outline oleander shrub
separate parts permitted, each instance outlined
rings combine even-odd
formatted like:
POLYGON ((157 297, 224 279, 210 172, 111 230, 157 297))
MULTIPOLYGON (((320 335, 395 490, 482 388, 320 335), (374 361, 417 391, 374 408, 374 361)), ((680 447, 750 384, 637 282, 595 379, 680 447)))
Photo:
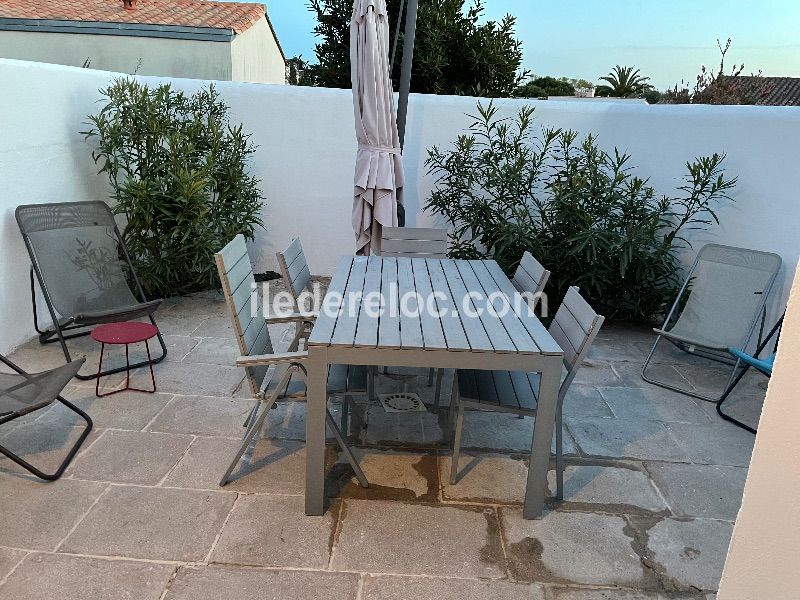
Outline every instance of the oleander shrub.
POLYGON ((89 117, 90 129, 82 133, 94 144, 93 158, 111 182, 113 210, 124 217, 122 234, 146 293, 153 297, 165 297, 214 288, 220 284, 212 255, 240 233, 251 239, 262 223, 259 217, 264 199, 259 189, 259 181, 248 172, 248 161, 256 149, 241 125, 230 124, 228 110, 212 84, 190 95, 174 89, 168 84, 151 87, 132 78, 118 78, 102 91, 105 103, 97 114, 89 117))
POLYGON ((593 135, 581 139, 575 131, 536 127, 533 108, 524 106, 514 118, 499 118, 496 106, 479 104, 471 127, 448 149, 430 148, 426 165, 437 183, 427 200, 427 209, 445 219, 451 227, 450 254, 456 258, 493 258, 511 275, 525 251, 529 251, 552 272, 548 289, 553 307, 571 285, 578 285, 597 311, 611 318, 651 321, 662 315, 679 290, 682 275, 677 253, 690 245, 683 236, 688 230, 705 228, 718 223, 715 209, 720 203, 731 201, 730 194, 737 180, 724 174, 724 153, 690 159, 675 197, 659 195, 646 179, 636 174, 630 156, 616 149, 604 152, 593 135))

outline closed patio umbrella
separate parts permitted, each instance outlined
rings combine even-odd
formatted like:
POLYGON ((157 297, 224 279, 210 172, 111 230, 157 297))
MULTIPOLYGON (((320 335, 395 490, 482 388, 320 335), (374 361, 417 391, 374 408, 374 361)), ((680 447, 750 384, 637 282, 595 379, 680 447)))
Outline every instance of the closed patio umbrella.
POLYGON ((389 73, 389 25, 385 0, 355 0, 351 29, 351 65, 356 131, 358 149, 355 172, 355 190, 352 217, 352 222, 356 238, 356 254, 367 255, 371 252, 380 253, 381 227, 398 227, 397 206, 402 203, 402 189, 404 176, 391 81, 389 73))

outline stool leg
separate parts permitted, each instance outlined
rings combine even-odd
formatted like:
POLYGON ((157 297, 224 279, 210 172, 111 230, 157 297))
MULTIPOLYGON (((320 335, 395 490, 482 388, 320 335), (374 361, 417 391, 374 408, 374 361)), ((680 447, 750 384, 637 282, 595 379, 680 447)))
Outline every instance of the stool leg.
POLYGON ((156 390, 156 386, 153 367, 153 363, 151 357, 148 340, 145 340, 145 343, 148 361, 151 376, 152 386, 152 392, 154 393, 156 390))
POLYGON ((125 344, 126 366, 126 384, 125 388, 126 390, 130 389, 130 374, 129 351, 129 344, 125 344))
POLYGON ((100 398, 99 385, 102 371, 102 367, 104 352, 104 348, 105 344, 101 342, 101 350, 99 360, 98 372, 96 380, 96 396, 100 398))

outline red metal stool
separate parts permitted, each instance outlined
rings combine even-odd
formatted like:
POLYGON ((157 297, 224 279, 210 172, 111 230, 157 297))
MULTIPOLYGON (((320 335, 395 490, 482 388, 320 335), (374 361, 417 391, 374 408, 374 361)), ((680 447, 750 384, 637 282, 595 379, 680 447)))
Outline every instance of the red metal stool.
POLYGON ((96 397, 104 397, 128 390, 152 393, 156 392, 156 386, 148 340, 153 338, 159 333, 158 328, 150 323, 132 321, 106 324, 96 327, 91 333, 91 337, 101 344, 101 348, 96 385, 96 397), (126 363, 126 384, 124 388, 103 394, 99 392, 100 375, 102 371, 105 344, 114 345, 125 345, 126 363), (145 342, 152 383, 152 390, 136 388, 130 386, 129 344, 145 342))

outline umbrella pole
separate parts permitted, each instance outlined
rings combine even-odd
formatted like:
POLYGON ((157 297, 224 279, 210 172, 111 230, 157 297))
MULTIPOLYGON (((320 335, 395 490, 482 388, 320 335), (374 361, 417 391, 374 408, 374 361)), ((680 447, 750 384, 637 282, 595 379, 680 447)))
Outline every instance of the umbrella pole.
POLYGON ((397 119, 399 138, 401 149, 404 145, 408 104, 412 71, 416 32, 418 11, 418 0, 409 0, 407 10, 405 26, 404 41, 403 58, 399 91, 398 114, 397 119))

